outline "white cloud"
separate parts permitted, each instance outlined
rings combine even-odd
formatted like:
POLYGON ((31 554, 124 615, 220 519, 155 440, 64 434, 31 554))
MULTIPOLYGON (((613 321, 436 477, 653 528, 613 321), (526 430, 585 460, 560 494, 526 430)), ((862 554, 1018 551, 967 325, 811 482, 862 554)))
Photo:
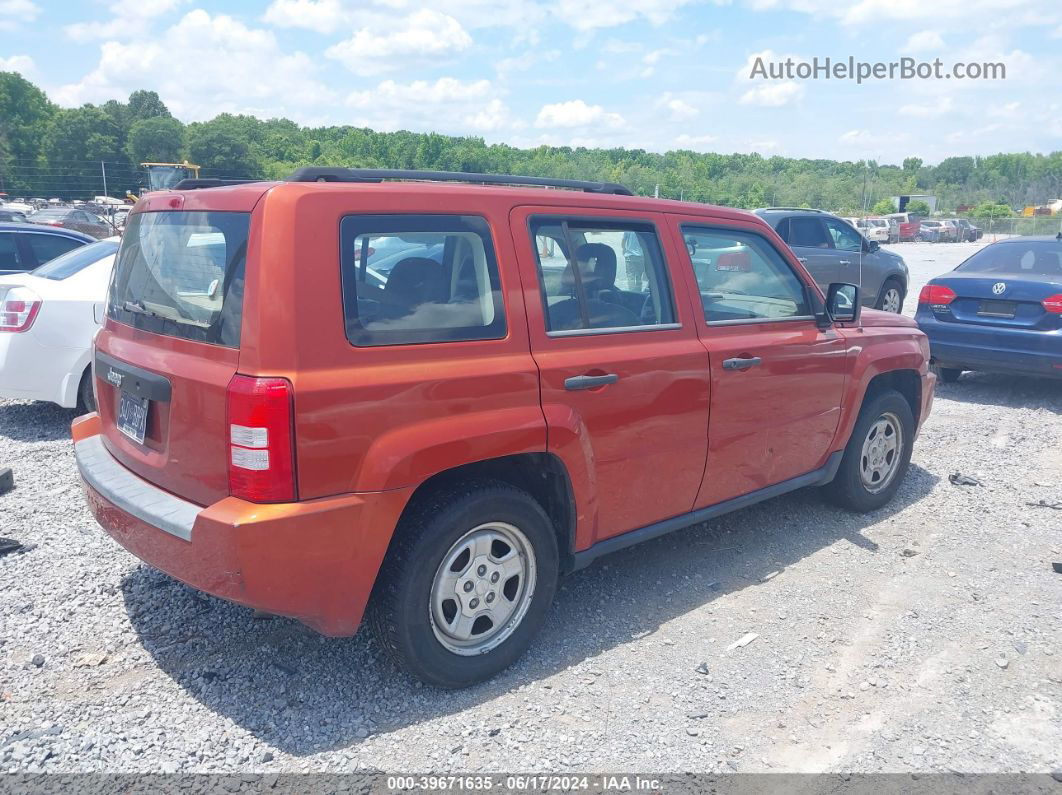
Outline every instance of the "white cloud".
POLYGON ((357 119, 350 122, 383 130, 409 129, 464 134, 471 132, 491 133, 519 127, 509 109, 498 95, 495 87, 487 80, 463 81, 450 77, 444 77, 432 82, 420 80, 407 83, 385 80, 373 89, 353 92, 346 97, 346 104, 358 111, 357 119))
POLYGON ((796 64, 806 60, 796 55, 775 53, 771 48, 749 54, 743 67, 736 72, 735 81, 739 85, 752 86, 744 91, 740 98, 740 103, 768 107, 780 107, 798 101, 804 96, 805 90, 803 85, 792 80, 779 81, 758 77, 750 79, 753 74, 753 69, 760 63, 769 71, 771 64, 783 63, 789 60, 796 64))
POLYGON ((601 105, 589 105, 581 99, 544 105, 540 110, 536 118, 535 126, 541 128, 569 128, 584 127, 594 124, 601 124, 606 127, 617 128, 624 126, 626 122, 620 114, 607 112, 601 105))
POLYGON ((30 56, 17 54, 7 57, 0 57, 0 72, 16 72, 20 74, 29 81, 37 75, 37 69, 34 60, 30 56))
POLYGON ((334 32, 348 22, 349 16, 339 0, 273 0, 263 16, 263 21, 276 27, 309 29, 321 33, 334 32))
POLYGON ((555 50, 536 51, 530 50, 520 55, 502 59, 495 63, 495 68, 499 75, 506 76, 515 72, 523 72, 529 70, 536 65, 543 62, 551 62, 557 60, 561 55, 560 50, 555 50))
POLYGON ((718 141, 718 137, 711 135, 697 135, 681 134, 675 139, 674 144, 676 148, 702 151, 718 141))
POLYGON ((109 9, 113 16, 111 20, 72 23, 64 27, 64 31, 69 38, 81 43, 97 40, 127 40, 145 36, 152 21, 174 10, 182 4, 185 0, 137 0, 137 2, 125 2, 119 0, 111 4, 109 9))
POLYGON ((0 30, 14 30, 24 23, 33 22, 40 13, 40 8, 31 0, 0 0, 0 30))
POLYGON ((684 121, 696 117, 700 111, 688 102, 683 99, 665 96, 658 105, 667 110, 672 121, 684 121))
POLYGON ((51 95, 62 106, 76 106, 86 102, 100 102, 127 94, 136 89, 156 90, 175 115, 185 120, 205 120, 223 112, 252 114, 264 118, 282 115, 298 119, 312 118, 311 109, 331 99, 331 92, 317 80, 315 62, 303 52, 282 52, 272 31, 250 28, 226 14, 213 16, 199 8, 186 14, 179 22, 151 40, 126 43, 111 40, 101 45, 98 65, 80 81, 62 86, 51 95))
POLYGON ((749 104, 770 107, 780 107, 799 100, 804 96, 805 91, 804 86, 794 81, 786 81, 774 83, 761 83, 743 93, 740 99, 741 104, 749 104))
POLYGON ((906 133, 874 133, 865 129, 854 129, 846 132, 838 137, 838 143, 848 146, 863 149, 886 146, 904 142, 910 140, 910 135, 906 133))
POLYGON ((999 27, 1034 26, 1039 27, 1059 21, 1060 10, 1038 0, 932 0, 859 0, 849 3, 842 3, 835 0, 746 0, 747 6, 760 11, 784 9, 805 13, 817 19, 833 18, 846 25, 879 25, 889 21, 929 22, 944 29, 951 29, 951 23, 960 23, 963 30, 975 30, 984 24, 999 27))
POLYGON ((899 108, 899 114, 916 118, 933 118, 948 114, 953 113, 955 108, 954 103, 951 97, 945 97, 937 101, 925 104, 905 104, 899 108))
POLYGON ((352 37, 328 48, 324 55, 339 61, 352 71, 364 77, 445 58, 470 48, 473 39, 455 18, 434 10, 422 9, 401 20, 377 27, 365 27, 356 31, 352 37))
MULTIPOLYGON (((579 31, 588 31, 599 28, 615 27, 641 18, 646 19, 650 24, 658 26, 668 21, 678 9, 692 2, 692 0, 613 0, 607 3, 596 0, 556 0, 552 7, 553 13, 566 23, 579 31)), ((726 0, 715 0, 716 4, 725 4, 726 0)))
POLYGON ((909 54, 939 51, 943 50, 945 46, 944 40, 939 33, 933 30, 924 30, 910 36, 901 51, 909 54))

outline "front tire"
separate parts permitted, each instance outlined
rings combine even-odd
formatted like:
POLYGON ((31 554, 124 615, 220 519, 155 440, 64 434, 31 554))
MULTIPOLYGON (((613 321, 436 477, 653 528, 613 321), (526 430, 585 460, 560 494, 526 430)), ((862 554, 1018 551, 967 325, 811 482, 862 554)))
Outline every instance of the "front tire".
POLYGON ((845 450, 840 467, 833 481, 823 489, 829 501, 854 512, 865 513, 878 509, 889 502, 897 491, 909 465, 915 428, 914 418, 909 404, 901 394, 892 389, 880 394, 864 404, 845 450))
POLYGON ((875 308, 897 314, 902 312, 904 297, 904 292, 902 284, 896 279, 892 278, 886 280, 883 285, 879 296, 875 308))
POLYGON ((490 678, 520 658, 541 627, 557 588, 559 558, 554 527, 540 505, 526 492, 498 481, 474 481, 453 491, 441 492, 419 500, 400 523, 375 587, 369 621, 376 638, 396 663, 417 678, 441 688, 463 688, 490 678))

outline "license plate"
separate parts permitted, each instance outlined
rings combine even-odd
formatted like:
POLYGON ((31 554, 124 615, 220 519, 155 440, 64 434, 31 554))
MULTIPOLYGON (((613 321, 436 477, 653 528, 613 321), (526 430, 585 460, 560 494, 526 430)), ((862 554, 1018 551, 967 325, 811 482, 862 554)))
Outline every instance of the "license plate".
POLYGON ((117 429, 140 444, 144 443, 149 405, 149 399, 138 397, 123 391, 120 395, 119 409, 117 419, 117 429))
POLYGON ((1004 318, 1014 318, 1016 307, 1016 303, 1012 301, 1005 301, 985 300, 981 302, 978 312, 979 315, 1004 318))

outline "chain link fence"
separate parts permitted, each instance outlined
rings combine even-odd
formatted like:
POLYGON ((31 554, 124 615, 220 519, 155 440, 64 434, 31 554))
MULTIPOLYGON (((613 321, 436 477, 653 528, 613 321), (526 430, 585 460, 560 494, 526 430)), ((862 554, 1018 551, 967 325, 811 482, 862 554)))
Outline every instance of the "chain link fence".
POLYGON ((1056 235, 1062 232, 1062 215, 1046 216, 1022 217, 985 219, 969 218, 970 222, 984 231, 986 237, 995 236, 1011 236, 1056 235))

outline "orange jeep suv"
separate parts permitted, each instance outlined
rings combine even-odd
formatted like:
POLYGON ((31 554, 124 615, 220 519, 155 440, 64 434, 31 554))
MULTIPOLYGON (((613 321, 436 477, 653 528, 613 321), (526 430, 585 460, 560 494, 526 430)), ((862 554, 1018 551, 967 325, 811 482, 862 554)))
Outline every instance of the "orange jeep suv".
POLYGON ((880 508, 896 493, 935 390, 926 338, 909 318, 862 308, 857 286, 833 283, 824 294, 775 232, 754 214, 719 207, 635 197, 623 185, 464 173, 306 168, 279 182, 190 181, 141 199, 128 218, 93 358, 98 411, 73 423, 76 457, 91 509, 106 532, 140 559, 201 591, 268 612, 296 618, 328 636, 352 636, 365 615, 385 649, 412 674, 441 687, 460 687, 485 679, 517 660, 542 625, 561 576, 605 554, 801 487, 820 486, 840 505, 859 512, 880 508))

